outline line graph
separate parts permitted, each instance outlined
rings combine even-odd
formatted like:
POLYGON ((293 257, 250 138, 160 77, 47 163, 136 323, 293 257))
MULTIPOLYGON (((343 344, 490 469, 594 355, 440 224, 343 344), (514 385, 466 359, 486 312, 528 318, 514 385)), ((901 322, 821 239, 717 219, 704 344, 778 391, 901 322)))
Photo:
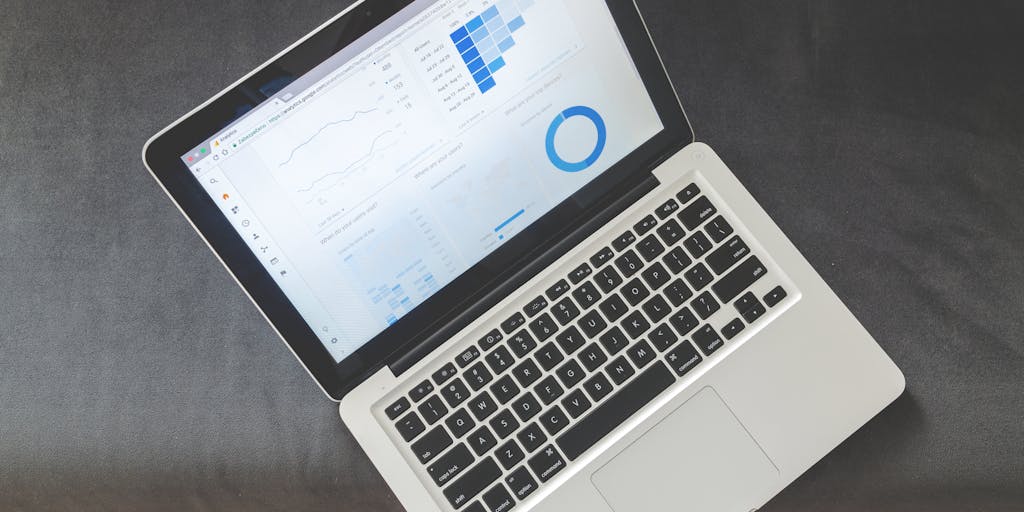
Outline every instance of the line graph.
POLYGON ((373 157, 377 150, 377 144, 385 137, 394 132, 390 129, 383 132, 373 139, 368 152, 363 156, 355 160, 353 163, 341 170, 324 174, 316 179, 308 186, 297 190, 300 193, 307 193, 312 191, 322 181, 333 176, 343 176, 353 169, 361 165, 373 157))
POLYGON ((342 124, 351 122, 361 115, 372 113, 378 110, 377 108, 372 108, 368 109, 355 111, 350 118, 330 122, 324 125, 305 141, 295 146, 286 160, 277 165, 278 167, 282 167, 290 163, 294 158, 296 153, 311 143, 328 128, 342 124))

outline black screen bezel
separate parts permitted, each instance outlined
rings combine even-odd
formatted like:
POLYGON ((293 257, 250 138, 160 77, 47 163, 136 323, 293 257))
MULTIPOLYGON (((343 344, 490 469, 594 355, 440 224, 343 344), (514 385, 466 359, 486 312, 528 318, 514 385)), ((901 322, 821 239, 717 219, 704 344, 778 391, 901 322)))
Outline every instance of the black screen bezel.
POLYGON ((693 133, 634 2, 630 0, 606 0, 608 6, 665 128, 550 212, 373 339, 338 364, 180 158, 268 98, 260 89, 276 80, 299 77, 410 4, 412 0, 369 0, 344 13, 234 86, 225 91, 151 140, 144 150, 144 160, 151 171, 325 391, 333 400, 338 400, 372 374, 379 370, 393 354, 420 342, 457 315, 467 305, 528 264, 531 256, 551 249, 565 233, 583 224, 595 206, 607 204, 610 198, 622 196, 649 176, 654 166, 693 140, 693 133))

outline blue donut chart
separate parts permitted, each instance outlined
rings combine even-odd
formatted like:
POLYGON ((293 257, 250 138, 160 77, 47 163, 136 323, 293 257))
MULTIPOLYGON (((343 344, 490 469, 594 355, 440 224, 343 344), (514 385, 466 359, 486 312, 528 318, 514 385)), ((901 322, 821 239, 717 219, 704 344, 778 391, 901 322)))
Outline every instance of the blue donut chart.
POLYGON ((603 118, 592 108, 585 106, 573 106, 558 114, 549 126, 546 137, 546 150, 548 158, 555 167, 564 172, 573 173, 585 170, 594 164, 603 152, 607 139, 607 130, 603 118), (555 147, 555 137, 560 127, 566 120, 576 116, 584 116, 594 124, 598 135, 595 147, 588 157, 578 162, 567 162, 559 156, 555 147))

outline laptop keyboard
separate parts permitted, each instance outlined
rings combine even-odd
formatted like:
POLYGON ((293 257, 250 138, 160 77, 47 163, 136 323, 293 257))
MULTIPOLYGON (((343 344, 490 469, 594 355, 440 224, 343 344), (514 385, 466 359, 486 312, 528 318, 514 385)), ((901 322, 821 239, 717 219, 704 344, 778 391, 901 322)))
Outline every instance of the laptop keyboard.
POLYGON ((418 383, 384 410, 396 430, 454 510, 503 512, 512 509, 648 403, 782 301, 788 293, 779 285, 760 297, 747 289, 768 274, 768 270, 696 184, 690 184, 565 276, 450 361, 438 367, 429 378, 418 383), (720 326, 708 320, 725 307, 733 318, 720 326))

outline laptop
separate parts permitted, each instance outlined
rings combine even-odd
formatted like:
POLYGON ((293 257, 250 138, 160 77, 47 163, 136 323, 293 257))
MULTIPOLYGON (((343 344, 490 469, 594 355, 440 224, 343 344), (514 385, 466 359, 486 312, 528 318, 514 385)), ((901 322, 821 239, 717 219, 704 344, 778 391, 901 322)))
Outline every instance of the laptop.
POLYGON ((711 148, 696 139, 636 5, 630 0, 367 0, 354 5, 150 139, 142 153, 149 170, 331 401, 337 402, 342 420, 405 508, 411 511, 751 511, 761 506, 902 393, 905 379, 893 363, 711 148))

